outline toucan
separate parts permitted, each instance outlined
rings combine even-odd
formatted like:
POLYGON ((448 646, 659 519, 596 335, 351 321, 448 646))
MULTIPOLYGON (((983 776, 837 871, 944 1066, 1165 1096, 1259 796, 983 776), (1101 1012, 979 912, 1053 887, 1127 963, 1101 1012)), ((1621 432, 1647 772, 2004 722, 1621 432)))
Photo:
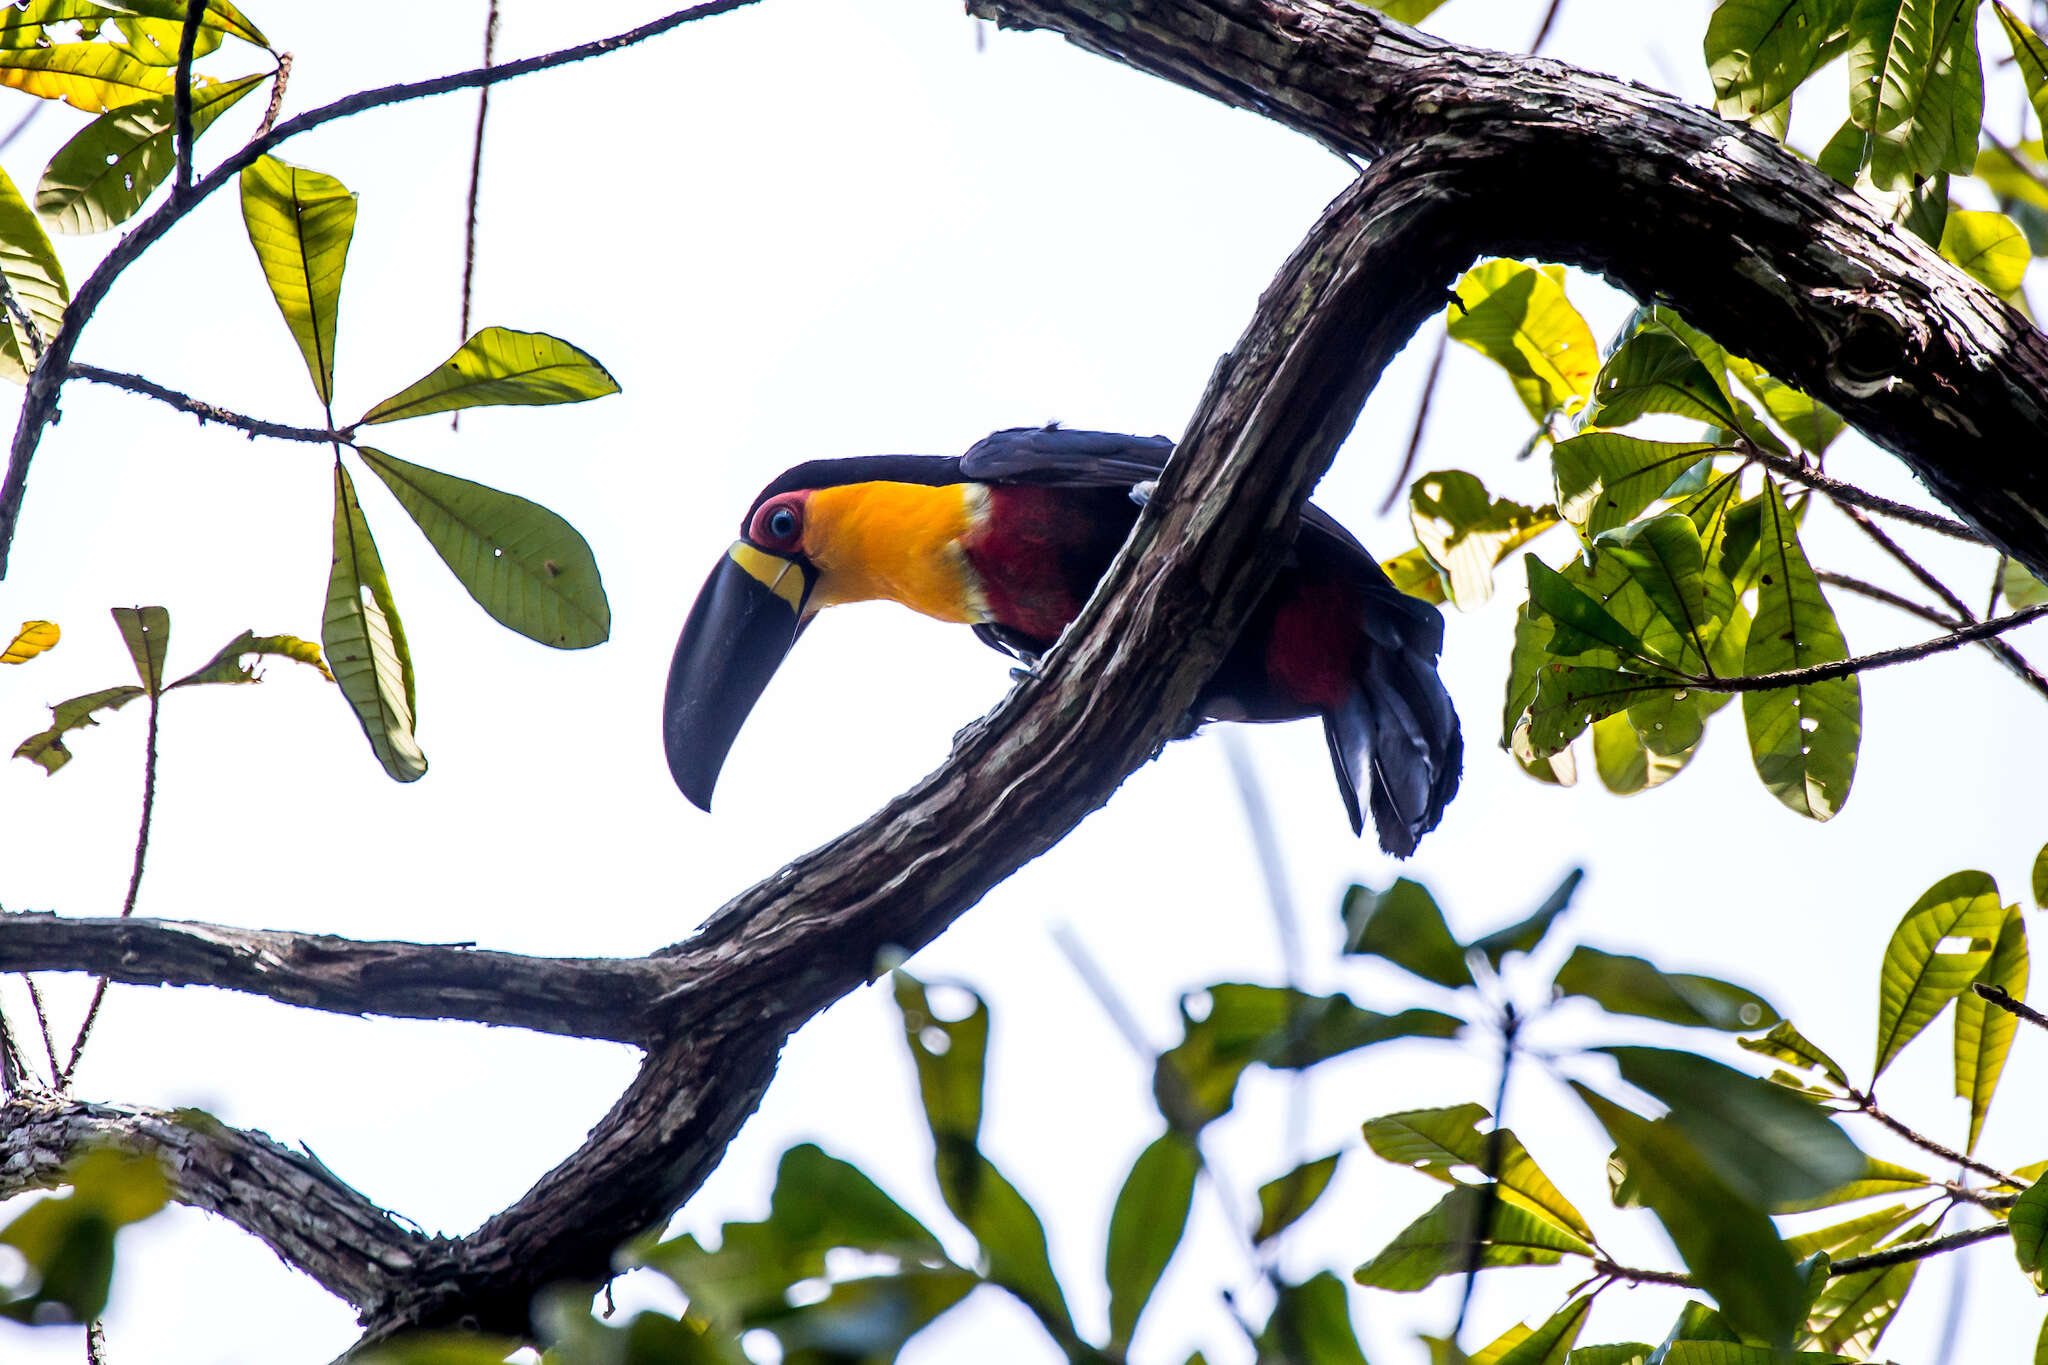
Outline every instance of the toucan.
MULTIPOLYGON (((997 431, 957 457, 886 455, 808 461, 777 477, 752 501, 735 542, 711 573, 688 616, 668 676, 663 722, 666 756, 675 782, 692 803, 709 812, 713 787, 736 735, 785 655, 817 611, 844 602, 890 599, 938 620, 968 625, 986 644, 1032 665, 1076 616, 1124 541, 1173 448, 1169 439, 1050 427, 997 431)), ((1461 778, 1462 740, 1457 715, 1436 671, 1444 624, 1435 606, 1398 590, 1364 547, 1331 516, 1311 504, 1303 510, 1289 558, 1193 708, 1190 722, 1322 719, 1338 784, 1354 834, 1363 830, 1362 804, 1371 808, 1382 848, 1404 858, 1439 821, 1461 778)))

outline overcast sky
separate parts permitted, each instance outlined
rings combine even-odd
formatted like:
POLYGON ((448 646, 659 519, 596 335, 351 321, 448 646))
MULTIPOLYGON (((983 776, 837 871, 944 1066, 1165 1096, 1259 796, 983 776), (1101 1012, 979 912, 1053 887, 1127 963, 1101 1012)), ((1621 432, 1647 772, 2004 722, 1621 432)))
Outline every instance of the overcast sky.
MULTIPOLYGON (((673 790, 657 742, 659 696, 676 630, 754 491, 800 459, 882 452, 955 453, 992 428, 1045 421, 1175 436, 1264 285, 1350 169, 1302 138, 1044 37, 982 29, 947 0, 767 0, 628 52, 500 87, 492 97, 475 320, 561 335, 605 362, 624 392, 574 409, 493 409, 385 429, 390 453, 536 498, 571 519, 597 551, 615 616, 609 645, 560 655, 504 632, 478 611, 379 485, 358 481, 413 647, 428 777, 406 788, 385 779, 340 698, 308 671, 278 663, 261 687, 183 692, 166 703, 158 812, 139 914, 562 954, 640 954, 678 939, 731 895, 861 818, 944 759, 952 734, 1004 695, 1007 665, 965 633, 884 605, 834 611, 805 636, 739 738, 709 817, 673 790)), ((1341 891, 1407 874, 1431 885, 1461 935, 1522 916, 1574 865, 1590 873, 1558 943, 1508 980, 1531 1007, 1571 938, 1748 983, 1866 1076, 1880 954, 1896 918, 1938 876, 1981 866, 2015 898, 2047 829, 2037 794, 2048 709, 1976 650, 1866 678, 1862 756, 1848 807, 1826 827, 1790 815, 1758 784, 1732 707, 1678 781, 1635 799, 1536 786, 1494 744, 1519 570, 1490 609, 1451 621, 1443 668, 1470 739, 1463 794, 1405 868, 1350 835, 1315 725, 1256 727, 1242 736, 1274 808, 1308 951, 1307 984, 1384 1010, 1432 1000, 1390 970, 1335 961, 1341 891)), ((1101 1246, 1110 1204, 1134 1154, 1157 1133, 1145 1061, 1126 1049, 1052 942, 1059 925, 1083 940, 1159 1047, 1175 1039, 1177 993, 1223 980, 1279 981, 1277 938, 1218 736, 1173 745, 1070 838, 991 894, 911 966, 983 989, 995 1009, 985 1149, 1047 1217, 1056 1265, 1085 1329, 1102 1330, 1101 1246)), ((628 1049, 458 1024, 361 1022, 208 991, 115 988, 76 1087, 85 1098, 202 1108, 312 1150, 345 1180, 434 1233, 466 1233, 571 1151, 633 1073, 628 1049)), ((193 668, 243 628, 318 637, 329 551, 329 459, 318 449, 205 429, 146 399, 73 385, 34 469, 0 619, 56 618, 66 631, 56 654, 0 677, 0 741, 41 729, 50 702, 129 679, 109 606, 159 602, 173 613, 172 668, 193 668)), ((336 412, 343 421, 424 373, 455 347, 472 95, 372 112, 288 144, 287 159, 340 177, 361 199, 341 308, 336 412)), ((1283 1084, 1255 1075, 1211 1141, 1239 1199, 1301 1157, 1348 1149, 1335 1189, 1285 1248, 1287 1271, 1351 1270, 1441 1192, 1356 1150, 1360 1120, 1402 1108, 1492 1099, 1496 1057, 1487 1035, 1373 1051, 1319 1071, 1299 1152, 1287 1149, 1283 1084)), ((317 424, 320 412, 226 193, 213 198, 122 279, 77 354, 273 420, 317 424)), ((795 1037, 773 1090, 677 1228, 759 1216, 778 1153, 815 1139, 944 1229, 910 1072, 886 992, 867 989, 795 1037)), ((353 1340, 351 1312, 229 1225, 179 1209, 124 1237, 108 1345, 120 1364, 327 1360, 353 1340)), ((77 738, 63 774, 0 764, 5 908, 108 915, 120 907, 135 830, 143 718, 132 710, 77 738)), ((296 60, 286 111, 474 63, 482 1, 383 12, 268 0, 249 11, 296 60)), ((1573 1046, 1635 1039, 1697 1044, 1566 1004, 1528 1035, 1557 1064, 1520 1070, 1507 1118, 1613 1248, 1637 1264, 1678 1264, 1650 1217, 1607 1206, 1603 1139, 1556 1077, 1604 1078, 1573 1046)), ((1248 1362, 1219 1291, 1264 1312, 1256 1275, 1209 1193, 1137 1343, 1137 1360, 1248 1362)), ((1568 0, 1548 52, 1702 99, 1705 4, 1568 0)), ((1452 347, 1421 468, 1469 467, 1501 494, 1547 501, 1548 466, 1514 461, 1528 424, 1501 374, 1452 347)), ((2001 1244, 1928 1266, 1885 1354, 1934 1361, 1955 1268, 1974 1266, 1957 1359, 2016 1359, 2040 1312, 2001 1244)), ((1404 514, 1375 518, 1406 442, 1428 340, 1396 363, 1317 496, 1382 555, 1413 543, 1404 514)), ((906 1361, 1055 1359, 1022 1310, 986 1292, 918 1341, 906 1361)), ((499 53, 521 56, 639 23, 654 5, 507 0, 499 53)), ((2041 1159, 2043 1039, 2024 1030, 1982 1149, 2006 1166, 2041 1159)), ((1373 1360, 1421 1361, 1413 1332, 1448 1330, 1456 1287, 1352 1295, 1373 1360)), ((1886 1075, 1887 1105, 1957 1139, 1945 1022, 1886 1075)), ((1469 1343, 1557 1307, 1576 1270, 1502 1272, 1481 1284, 1469 1343)), ((1535 0, 1452 0, 1434 26, 1466 41, 1525 46, 1542 12, 1535 0)), ((1605 1293, 1584 1341, 1662 1338, 1681 1300, 1668 1290, 1605 1293)), ((1818 562, 1904 586, 1837 515, 1817 510, 1807 540, 1818 562)), ((24 188, 84 116, 52 107, 0 160, 24 188)), ((1834 469, 1891 495, 1926 500, 1888 455, 1846 442, 1834 469)), ((1838 602, 1856 652, 1920 638, 1919 623, 1838 602)), ((0 1331, 0 1358, 78 1360, 76 1333, 0 1331)), ((1632 304, 1576 274, 1569 289, 1604 338, 1632 304)), ((260 96, 223 118, 200 146, 207 164, 254 128, 260 96)), ((1983 559, 1930 543, 1927 557, 1981 599, 1983 559)), ((59 239, 75 284, 113 239, 59 239)), ((1840 118, 1830 93, 1797 126, 1810 147, 1840 118)), ((76 1019, 86 983, 51 978, 60 1020, 76 1019)))

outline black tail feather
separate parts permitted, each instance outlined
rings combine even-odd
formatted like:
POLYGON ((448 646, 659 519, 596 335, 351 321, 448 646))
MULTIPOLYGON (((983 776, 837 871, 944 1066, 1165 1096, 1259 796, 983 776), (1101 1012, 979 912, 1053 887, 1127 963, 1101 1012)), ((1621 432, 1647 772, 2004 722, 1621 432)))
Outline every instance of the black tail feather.
POLYGON ((1326 733, 1340 789, 1355 833, 1363 833, 1359 789, 1364 788, 1382 848, 1400 858, 1412 854, 1421 836, 1436 826, 1458 786, 1462 770, 1463 741, 1456 713, 1435 669, 1442 638, 1442 618, 1433 607, 1414 598, 1376 595, 1351 694, 1340 708, 1325 717, 1326 733))

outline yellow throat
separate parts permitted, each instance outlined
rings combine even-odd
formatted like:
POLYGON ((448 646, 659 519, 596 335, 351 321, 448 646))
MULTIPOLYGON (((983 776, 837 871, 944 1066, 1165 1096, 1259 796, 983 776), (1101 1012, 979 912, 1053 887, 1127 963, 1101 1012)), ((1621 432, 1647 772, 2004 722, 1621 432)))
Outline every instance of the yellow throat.
POLYGON ((820 573, 812 601, 818 607, 847 602, 888 599, 945 622, 970 623, 986 620, 986 606, 960 543, 986 512, 987 490, 970 483, 937 486, 880 481, 818 489, 809 496, 805 510, 804 550, 820 573))

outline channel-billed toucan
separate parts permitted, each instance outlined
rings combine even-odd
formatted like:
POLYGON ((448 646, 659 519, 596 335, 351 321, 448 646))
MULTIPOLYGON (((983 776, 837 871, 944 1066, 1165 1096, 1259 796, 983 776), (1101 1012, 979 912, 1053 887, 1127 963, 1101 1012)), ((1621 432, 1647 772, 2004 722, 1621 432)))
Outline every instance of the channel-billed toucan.
MULTIPOLYGON (((674 655, 664 704, 664 741, 671 772, 685 796, 704 810, 734 737, 786 653, 816 611, 836 603, 887 598, 944 621, 968 624, 985 643, 1030 662, 1046 651, 1081 608, 1136 521, 1140 501, 1173 449, 1169 440, 1047 427, 998 431, 958 457, 876 456, 803 462, 768 484, 749 509, 740 534, 698 596, 674 655)), ((1194 719, 1266 721, 1321 717, 1353 832, 1362 832, 1360 789, 1364 788, 1384 849, 1405 857, 1437 822, 1458 785, 1463 749, 1457 717, 1435 670, 1444 623, 1434 606, 1398 591, 1363 547, 1329 515, 1309 505, 1293 553, 1194 707, 1194 719)))

